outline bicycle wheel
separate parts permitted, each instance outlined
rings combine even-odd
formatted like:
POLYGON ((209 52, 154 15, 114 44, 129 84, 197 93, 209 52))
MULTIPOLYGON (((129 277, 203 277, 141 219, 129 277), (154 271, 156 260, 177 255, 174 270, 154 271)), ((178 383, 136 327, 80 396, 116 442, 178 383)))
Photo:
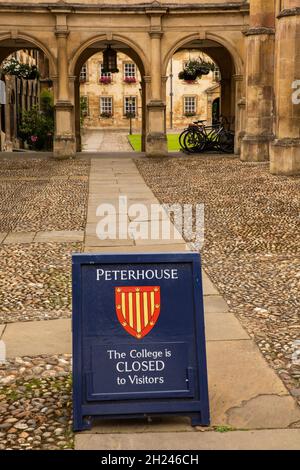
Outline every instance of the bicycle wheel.
POLYGON ((185 136, 189 131, 190 130, 186 129, 180 134, 179 139, 179 144, 182 150, 186 150, 184 146, 184 140, 185 136))
POLYGON ((184 147, 187 152, 191 153, 202 152, 204 149, 206 144, 206 140, 204 134, 199 131, 195 130, 189 130, 189 132, 185 135, 184 140, 184 147))
POLYGON ((223 131, 223 132, 219 134, 218 141, 218 149, 224 153, 230 154, 234 152, 234 135, 232 132, 228 131, 223 131))

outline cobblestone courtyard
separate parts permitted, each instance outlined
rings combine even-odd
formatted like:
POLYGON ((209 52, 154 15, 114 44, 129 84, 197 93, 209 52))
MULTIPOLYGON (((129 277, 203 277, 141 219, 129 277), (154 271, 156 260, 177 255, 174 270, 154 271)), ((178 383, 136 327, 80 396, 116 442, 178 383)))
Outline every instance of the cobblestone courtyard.
POLYGON ((295 341, 300 340, 300 226, 299 220, 300 206, 300 178, 274 177, 268 173, 268 164, 247 164, 231 157, 204 156, 200 158, 188 158, 161 160, 139 160, 137 166, 161 203, 203 203, 205 207, 205 241, 202 253, 204 267, 223 295, 232 311, 237 315, 266 358, 279 375, 300 404, 300 365, 292 364, 292 355, 296 350, 295 341))
MULTIPOLYGON (((300 178, 271 177, 265 164, 245 164, 232 157, 213 156, 134 160, 146 182, 161 203, 205 203, 205 243, 202 252, 204 267, 225 298, 230 310, 238 317, 269 363, 276 371, 300 406, 300 366, 292 362, 295 341, 300 340, 300 324, 299 319, 300 261, 299 200, 300 178)), ((70 253, 83 250, 82 230, 86 227, 89 165, 88 159, 59 162, 43 159, 2 160, 0 167, 1 214, 0 275, 0 338, 7 323, 36 320, 49 321, 71 315, 70 253)), ((6 365, 0 366, 0 449, 50 449, 73 448, 73 435, 71 428, 71 358, 69 353, 10 359, 6 365)), ((299 415, 295 414, 293 428, 300 427, 299 415)))

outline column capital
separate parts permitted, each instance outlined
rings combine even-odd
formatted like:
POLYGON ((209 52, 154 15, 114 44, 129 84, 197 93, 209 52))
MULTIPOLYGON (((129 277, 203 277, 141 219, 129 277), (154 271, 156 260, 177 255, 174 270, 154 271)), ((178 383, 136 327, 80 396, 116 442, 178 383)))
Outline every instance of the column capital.
POLYGON ((161 39, 161 37, 162 37, 164 33, 160 30, 158 30, 152 29, 154 30, 150 30, 148 33, 152 40, 153 39, 161 39))
POLYGON ((56 29, 55 32, 55 36, 59 38, 60 37, 68 38, 67 37, 69 36, 70 32, 69 30, 65 29, 56 29))
POLYGON ((254 27, 243 31, 243 34, 246 36, 252 36, 267 35, 271 35, 269 36, 275 35, 275 28, 259 27, 254 27))
POLYGON ((151 81, 151 76, 150 75, 147 75, 143 76, 143 81, 146 83, 150 83, 151 81))

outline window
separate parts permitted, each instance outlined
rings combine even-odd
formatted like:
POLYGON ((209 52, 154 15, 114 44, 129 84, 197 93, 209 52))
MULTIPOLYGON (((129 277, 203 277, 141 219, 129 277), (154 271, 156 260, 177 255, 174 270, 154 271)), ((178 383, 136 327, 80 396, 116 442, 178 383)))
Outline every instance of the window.
POLYGON ((129 79, 135 80, 136 76, 136 67, 134 63, 133 63, 128 62, 124 63, 124 80, 129 79))
POLYGON ((124 98, 124 115, 127 116, 131 114, 133 117, 133 115, 136 116, 137 112, 137 107, 136 105, 137 101, 135 96, 128 96, 124 98))
POLYGON ((216 66, 214 71, 213 72, 213 80, 216 82, 220 82, 221 80, 221 73, 219 67, 216 66))
POLYGON ((82 82, 88 81, 87 80, 87 64, 84 64, 80 72, 79 80, 82 82))
POLYGON ((112 97, 100 97, 100 115, 104 117, 108 117, 113 115, 113 102, 112 97))
POLYGON ((80 104, 82 116, 88 116, 89 112, 89 109, 88 96, 85 95, 80 97, 80 104))
POLYGON ((194 96, 187 96, 189 97, 184 97, 184 114, 187 115, 195 115, 196 113, 196 97, 194 96))
POLYGON ((100 66, 100 78, 105 77, 110 77, 110 79, 112 75, 111 72, 103 72, 103 63, 101 63, 100 66))

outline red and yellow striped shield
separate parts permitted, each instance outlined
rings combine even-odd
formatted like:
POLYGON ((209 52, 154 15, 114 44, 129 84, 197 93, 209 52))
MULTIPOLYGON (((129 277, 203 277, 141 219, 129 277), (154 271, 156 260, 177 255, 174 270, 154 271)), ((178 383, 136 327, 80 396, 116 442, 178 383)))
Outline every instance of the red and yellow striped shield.
POLYGON ((160 287, 155 286, 153 287, 135 287, 131 286, 129 287, 115 287, 115 294, 116 312, 119 321, 125 330, 130 334, 136 338, 141 339, 147 335, 152 329, 156 323, 160 313, 160 287))

